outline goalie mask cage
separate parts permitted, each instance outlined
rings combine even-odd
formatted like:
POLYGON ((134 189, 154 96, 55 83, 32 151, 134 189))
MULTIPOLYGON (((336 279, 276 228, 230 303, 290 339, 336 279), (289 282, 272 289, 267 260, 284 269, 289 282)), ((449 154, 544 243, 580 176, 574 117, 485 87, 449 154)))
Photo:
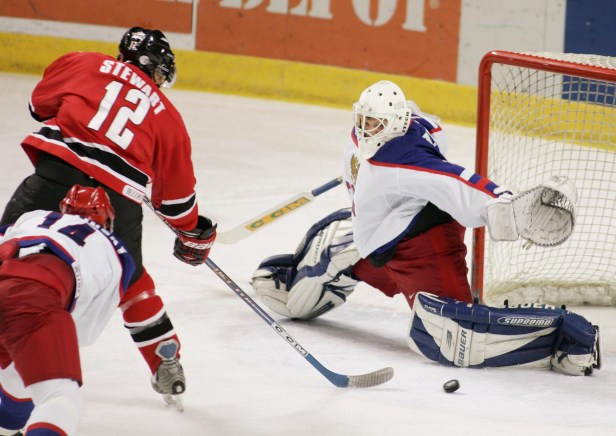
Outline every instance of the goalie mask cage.
POLYGON ((546 181, 553 175, 566 175, 574 181, 578 195, 577 223, 571 237, 559 247, 545 248, 534 246, 527 247, 522 240, 514 242, 493 242, 486 235, 485 228, 475 229, 473 243, 472 287, 475 295, 488 304, 501 306, 506 298, 511 304, 537 302, 559 305, 616 305, 616 57, 558 53, 519 53, 495 51, 485 55, 480 65, 476 155, 476 172, 516 192, 546 181))

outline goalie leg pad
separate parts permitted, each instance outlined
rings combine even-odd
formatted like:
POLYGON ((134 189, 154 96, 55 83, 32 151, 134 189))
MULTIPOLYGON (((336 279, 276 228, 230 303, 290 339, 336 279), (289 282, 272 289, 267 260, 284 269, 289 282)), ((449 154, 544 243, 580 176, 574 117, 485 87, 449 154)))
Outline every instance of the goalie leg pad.
POLYGON ((552 368, 563 373, 573 375, 583 375, 584 369, 596 366, 596 329, 583 318, 564 309, 558 309, 547 306, 535 307, 496 308, 475 304, 469 304, 446 298, 441 298, 422 292, 417 294, 409 327, 408 344, 412 350, 444 365, 476 368, 520 365, 543 368, 552 368), (561 362, 554 361, 562 355, 561 362))
POLYGON ((515 326, 524 322, 522 318, 509 317, 509 313, 501 314, 495 313, 495 309, 486 306, 470 304, 421 292, 417 294, 412 313, 408 343, 412 350, 444 365, 476 368, 487 367, 510 366, 524 364, 549 368, 549 361, 555 339, 553 324, 557 323, 559 314, 550 313, 542 316, 533 317, 532 326, 521 328, 515 326), (500 323, 494 319, 502 318, 500 323))
POLYGON ((344 303, 348 295, 353 291, 357 281, 351 274, 352 267, 361 258, 354 245, 352 235, 350 213, 349 209, 343 209, 328 216, 311 227, 298 247, 294 255, 283 255, 270 257, 264 261, 253 275, 251 284, 259 297, 269 308, 280 314, 291 318, 308 319, 319 316, 344 303))
POLYGON ((267 306, 275 312, 286 317, 292 317, 286 306, 288 299, 288 290, 296 273, 296 266, 293 254, 285 254, 268 257, 264 260, 253 274, 251 281, 253 288, 261 301, 267 306))
POLYGON ((599 331, 597 327, 592 325, 585 319, 579 315, 573 313, 569 313, 564 317, 561 329, 561 334, 557 341, 556 350, 551 360, 552 367, 555 371, 567 374, 576 375, 590 375, 594 368, 600 369, 599 331))

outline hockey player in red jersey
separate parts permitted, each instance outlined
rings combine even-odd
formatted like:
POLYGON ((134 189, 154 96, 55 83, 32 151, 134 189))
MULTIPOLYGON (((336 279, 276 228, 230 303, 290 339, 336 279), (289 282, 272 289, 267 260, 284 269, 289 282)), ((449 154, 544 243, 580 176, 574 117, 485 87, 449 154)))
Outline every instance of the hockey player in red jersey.
MULTIPOLYGON (((162 342, 172 341, 177 346, 163 348, 172 355, 176 373, 180 373, 179 353, 180 343, 160 297, 156 294, 154 282, 142 264, 142 199, 151 189, 151 200, 158 212, 180 232, 174 247, 174 255, 186 264, 197 265, 205 262, 216 235, 216 226, 209 219, 199 215, 194 187, 196 183, 191 158, 191 142, 180 114, 159 88, 173 85, 176 77, 175 57, 162 31, 133 27, 121 39, 118 58, 94 52, 75 52, 66 54, 49 65, 31 95, 30 110, 33 117, 44 124, 42 128, 24 139, 21 145, 35 167, 34 173, 22 182, 8 203, 0 224, 14 223, 23 213, 37 209, 55 210, 69 187, 75 184, 92 187, 103 186, 119 216, 115 223, 115 233, 124 243, 135 261, 136 270, 121 307, 126 326, 154 375, 153 388, 162 394, 175 394, 155 381, 160 377, 161 357, 155 352, 162 342)), ((184 385, 175 387, 183 391, 184 385)))
POLYGON ((82 187, 75 185, 61 202, 61 212, 38 210, 23 214, 14 225, 0 228, 0 435, 11 435, 24 428, 27 434, 63 435, 74 434, 84 411, 84 402, 79 389, 82 381, 79 353, 79 346, 91 345, 98 337, 116 309, 124 301, 134 266, 133 260, 122 243, 111 232, 116 214, 103 188, 82 187))

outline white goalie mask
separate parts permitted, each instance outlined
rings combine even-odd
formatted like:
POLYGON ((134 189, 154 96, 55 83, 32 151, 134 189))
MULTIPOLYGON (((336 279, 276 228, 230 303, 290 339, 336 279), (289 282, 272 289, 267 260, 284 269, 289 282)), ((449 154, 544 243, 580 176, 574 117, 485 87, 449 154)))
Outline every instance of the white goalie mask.
POLYGON ((381 81, 372 85, 363 91, 359 99, 353 106, 355 129, 359 147, 359 156, 364 159, 370 159, 381 146, 392 139, 405 134, 410 124, 412 112, 400 87, 389 81, 381 81))

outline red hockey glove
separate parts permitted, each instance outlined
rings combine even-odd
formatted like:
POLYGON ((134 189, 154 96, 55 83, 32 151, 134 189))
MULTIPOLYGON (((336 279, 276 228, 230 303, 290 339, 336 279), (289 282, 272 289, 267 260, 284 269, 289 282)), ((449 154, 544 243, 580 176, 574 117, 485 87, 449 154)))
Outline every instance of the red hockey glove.
POLYGON ((213 225, 211 220, 199 215, 197 227, 189 231, 178 231, 178 236, 175 241, 174 248, 174 256, 183 262, 195 266, 205 263, 216 237, 216 224, 213 225))

